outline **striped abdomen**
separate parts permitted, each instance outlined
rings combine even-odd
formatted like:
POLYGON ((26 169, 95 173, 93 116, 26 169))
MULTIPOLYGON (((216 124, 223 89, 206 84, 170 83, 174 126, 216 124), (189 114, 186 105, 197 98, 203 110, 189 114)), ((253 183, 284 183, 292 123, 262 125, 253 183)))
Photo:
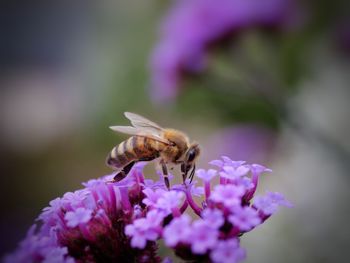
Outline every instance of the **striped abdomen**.
POLYGON ((133 161, 138 161, 155 158, 159 157, 159 152, 166 146, 161 143, 150 138, 138 136, 133 136, 128 139, 122 142, 118 145, 112 149, 107 158, 107 165, 113 168, 122 168, 128 164, 133 161))

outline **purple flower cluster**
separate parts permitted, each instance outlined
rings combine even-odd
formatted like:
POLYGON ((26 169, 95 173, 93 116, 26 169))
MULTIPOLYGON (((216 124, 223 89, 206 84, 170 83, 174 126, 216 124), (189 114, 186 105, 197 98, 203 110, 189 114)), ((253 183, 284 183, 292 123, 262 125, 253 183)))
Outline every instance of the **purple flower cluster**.
POLYGON ((178 92, 178 86, 183 72, 192 73, 196 73, 201 71, 205 68, 207 61, 206 53, 209 47, 213 44, 228 36, 249 28, 256 27, 287 26, 294 22, 295 18, 295 8, 292 0, 219 0, 215 1, 209 0, 177 0, 170 10, 163 22, 160 34, 160 40, 154 50, 151 61, 152 73, 152 83, 154 99, 159 100, 165 100, 173 98, 178 92))
MULTIPOLYGON (((38 218, 39 224, 32 227, 15 252, 5 257, 4 263, 34 262, 161 262, 161 258, 157 256, 157 240, 163 239, 166 246, 174 250, 177 256, 185 260, 211 262, 241 262, 245 257, 246 251, 240 247, 240 237, 263 222, 274 213, 280 205, 290 207, 291 205, 281 194, 268 192, 265 196, 253 198, 261 173, 272 171, 258 164, 250 165, 240 161, 233 161, 227 157, 222 157, 222 160, 215 160, 210 163, 219 169, 197 170, 195 175, 203 181, 204 188, 196 186, 196 181, 174 186, 168 192, 161 178, 156 182, 144 178, 142 171, 144 164, 138 164, 125 179, 118 183, 110 183, 111 175, 84 183, 85 188, 65 195, 50 202, 50 206, 44 209, 38 218), (194 219, 184 212, 189 206, 199 217, 194 219), (219 177, 220 183, 212 188, 211 184, 215 177, 219 177), (202 198, 201 206, 194 200, 194 196, 202 198)), ((167 257, 163 262, 172 262, 167 257)))

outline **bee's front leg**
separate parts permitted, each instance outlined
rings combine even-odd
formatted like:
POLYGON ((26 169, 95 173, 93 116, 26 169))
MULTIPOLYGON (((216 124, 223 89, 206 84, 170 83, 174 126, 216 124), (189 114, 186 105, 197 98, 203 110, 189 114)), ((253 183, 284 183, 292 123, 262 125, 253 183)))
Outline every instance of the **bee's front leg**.
POLYGON ((161 164, 163 174, 164 178, 164 181, 166 186, 169 191, 170 189, 170 184, 168 176, 168 170, 166 165, 164 161, 165 160, 161 160, 160 164, 161 164))

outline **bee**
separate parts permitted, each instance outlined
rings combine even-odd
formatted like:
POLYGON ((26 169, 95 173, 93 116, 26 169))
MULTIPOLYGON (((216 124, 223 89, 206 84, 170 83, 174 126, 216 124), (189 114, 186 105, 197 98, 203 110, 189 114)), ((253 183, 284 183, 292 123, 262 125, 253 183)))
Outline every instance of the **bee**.
POLYGON ((168 170, 167 165, 171 164, 180 165, 184 184, 189 172, 190 181, 192 181, 195 170, 195 162, 200 153, 200 149, 198 143, 190 143, 189 137, 183 132, 173 129, 160 127, 159 125, 135 113, 125 112, 124 114, 131 122, 132 126, 111 126, 110 129, 117 132, 133 135, 126 140, 115 146, 107 156, 106 164, 113 169, 118 171, 112 181, 117 182, 125 178, 135 163, 141 161, 151 161, 158 158, 161 166, 164 177, 164 181, 167 188, 170 189, 170 185, 168 177, 168 170))

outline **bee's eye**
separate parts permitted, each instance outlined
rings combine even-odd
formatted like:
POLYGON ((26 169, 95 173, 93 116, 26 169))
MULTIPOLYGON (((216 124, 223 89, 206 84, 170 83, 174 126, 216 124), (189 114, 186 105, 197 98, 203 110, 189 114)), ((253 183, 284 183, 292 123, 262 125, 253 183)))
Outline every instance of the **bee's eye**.
POLYGON ((196 156, 196 152, 194 150, 190 150, 188 156, 188 161, 190 162, 194 160, 196 156))

